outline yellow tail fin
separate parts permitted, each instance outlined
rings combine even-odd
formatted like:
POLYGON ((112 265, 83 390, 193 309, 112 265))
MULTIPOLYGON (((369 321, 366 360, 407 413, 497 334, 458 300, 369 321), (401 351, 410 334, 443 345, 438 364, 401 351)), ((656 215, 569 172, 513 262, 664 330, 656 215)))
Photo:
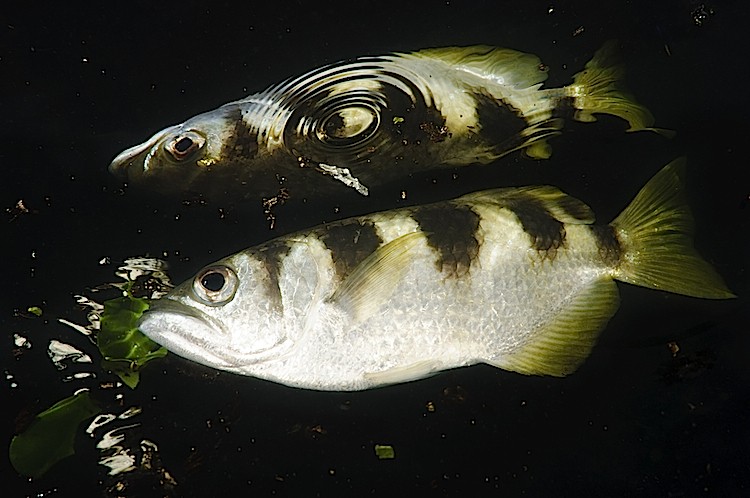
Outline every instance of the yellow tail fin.
POLYGON ((681 177, 684 173, 685 161, 682 157, 668 164, 645 185, 630 204, 611 224, 623 246, 622 261, 614 278, 637 285, 700 298, 721 299, 734 297, 718 274, 693 248, 693 219, 684 197, 681 177))
POLYGON ((566 95, 573 98, 573 106, 576 110, 574 119, 583 122, 591 122, 596 120, 594 114, 609 114, 625 120, 629 123, 628 131, 650 130, 668 136, 673 135, 672 131, 653 128, 654 119, 652 114, 643 106, 637 103, 633 97, 618 88, 618 83, 624 73, 622 67, 614 61, 616 51, 615 42, 610 41, 597 51, 592 59, 586 64, 585 69, 574 76, 574 83, 564 88, 566 95))

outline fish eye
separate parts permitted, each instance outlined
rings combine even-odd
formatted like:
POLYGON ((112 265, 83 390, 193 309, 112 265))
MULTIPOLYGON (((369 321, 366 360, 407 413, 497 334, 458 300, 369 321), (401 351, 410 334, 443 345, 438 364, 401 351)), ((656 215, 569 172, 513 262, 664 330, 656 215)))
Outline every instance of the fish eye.
POLYGON ((205 136, 193 130, 190 130, 183 133, 176 135, 169 141, 164 146, 165 151, 176 161, 183 161, 192 157, 195 153, 203 148, 206 142, 205 136))
POLYGON ((193 290, 198 299, 206 304, 214 306, 222 305, 231 300, 234 296, 239 284, 239 280, 236 274, 231 268, 224 266, 211 266, 201 271, 195 278, 193 282, 193 290))

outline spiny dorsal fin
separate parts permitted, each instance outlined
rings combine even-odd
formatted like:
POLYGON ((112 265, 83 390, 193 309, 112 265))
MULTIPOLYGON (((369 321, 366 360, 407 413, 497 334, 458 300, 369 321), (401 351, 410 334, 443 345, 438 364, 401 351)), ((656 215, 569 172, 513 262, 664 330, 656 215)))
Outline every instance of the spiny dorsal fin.
POLYGON ((337 303, 352 316, 357 323, 364 321, 379 309, 389 299, 398 283, 400 282, 412 259, 410 252, 424 237, 423 232, 413 232, 397 238, 380 247, 357 265, 341 284, 331 297, 331 301, 337 303))
POLYGON ((426 49, 416 52, 410 55, 439 60, 451 66, 453 70, 465 71, 485 79, 489 79, 496 83, 516 89, 526 89, 540 84, 547 79, 548 75, 537 56, 510 49, 481 45, 463 47, 451 47, 426 49))
POLYGON ((572 299, 570 303, 546 324, 536 331, 531 339, 516 351, 486 362, 500 368, 529 375, 538 375, 565 376, 575 371, 589 355, 600 333, 617 310, 619 303, 619 297, 616 283, 607 277, 598 281, 572 299))
POLYGON ((488 203, 500 207, 504 207, 512 210, 517 209, 523 209, 524 205, 532 204, 543 208, 559 222, 571 224, 592 224, 595 220, 595 216, 591 208, 581 201, 572 197, 555 187, 549 186, 526 186, 528 187, 492 189, 468 194, 459 198, 457 202, 463 201, 488 203))

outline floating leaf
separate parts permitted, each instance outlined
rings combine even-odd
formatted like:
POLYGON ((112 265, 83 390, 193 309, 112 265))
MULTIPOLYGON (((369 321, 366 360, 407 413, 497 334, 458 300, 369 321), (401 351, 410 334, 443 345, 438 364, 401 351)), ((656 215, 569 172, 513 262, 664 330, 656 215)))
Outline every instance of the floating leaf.
POLYGON ((100 330, 97 335, 97 344, 103 356, 102 367, 118 375, 123 382, 131 388, 135 388, 139 381, 139 371, 148 361, 165 356, 167 352, 166 348, 160 346, 137 329, 137 321, 149 305, 146 299, 136 298, 129 294, 125 296, 104 302, 104 309, 100 317, 100 330))
POLYGON ((376 444, 374 448, 375 448, 375 452, 376 456, 380 459, 395 459, 395 451, 393 447, 389 445, 382 445, 376 444))
POLYGON ((32 307, 28 307, 27 311, 32 314, 38 317, 42 316, 43 312, 41 308, 37 306, 30 306, 32 307))
POLYGON ((76 431, 80 423, 98 414, 102 411, 91 399, 88 391, 82 391, 57 403, 50 408, 39 414, 26 430, 12 439, 9 450, 9 454, 12 465, 20 474, 36 478, 41 476, 56 463, 66 457, 74 454, 74 443, 76 431))

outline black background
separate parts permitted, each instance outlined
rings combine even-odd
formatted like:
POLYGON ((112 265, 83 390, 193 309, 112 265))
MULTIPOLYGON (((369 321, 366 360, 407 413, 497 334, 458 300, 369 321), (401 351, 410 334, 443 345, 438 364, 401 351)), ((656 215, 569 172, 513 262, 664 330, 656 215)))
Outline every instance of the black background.
MULTIPOLYGON (((0 304, 3 445, 33 415, 84 386, 100 392, 96 380, 67 382, 45 355, 49 339, 56 338, 99 356, 88 340, 56 321, 59 316, 80 323, 86 319, 72 297, 115 279, 114 270, 127 256, 148 255, 166 258, 174 282, 185 280, 206 263, 283 233, 339 217, 454 196, 485 187, 545 183, 555 185, 592 206, 601 221, 611 220, 658 169, 677 156, 688 156, 687 186, 698 227, 696 246, 719 270, 740 299, 724 302, 704 301, 621 285, 622 305, 590 359, 567 379, 526 377, 481 366, 447 372, 422 381, 360 393, 316 393, 211 371, 171 356, 147 368, 137 389, 112 391, 123 395, 123 408, 140 405, 139 426, 128 433, 136 450, 141 437, 157 443, 162 464, 178 484, 170 491, 148 471, 107 476, 93 439, 79 433, 76 454, 36 481, 18 477, 4 455, 0 474, 3 496, 111 496, 119 480, 126 496, 294 495, 529 496, 745 496, 750 485, 748 255, 750 226, 747 68, 749 10, 743 2, 662 1, 494 2, 196 2, 20 3, 0 14, 0 203, 4 211, 0 232, 4 266, 0 304), (360 55, 478 42, 536 53, 550 68, 549 87, 564 85, 608 39, 619 39, 630 91, 656 115, 657 125, 678 132, 671 141, 652 133, 624 134, 622 122, 604 117, 596 124, 568 123, 563 135, 552 140, 553 158, 539 163, 513 154, 493 165, 407 178, 364 200, 308 202, 298 198, 277 210, 277 227, 271 232, 258 205, 236 207, 163 198, 127 190, 105 170, 113 155, 164 127, 320 65, 360 55), (393 444, 397 458, 380 461, 374 455, 374 444, 393 444), (14 348, 13 333, 29 338, 30 350, 14 348), (41 319, 23 315, 29 305, 44 309, 41 319), (676 340, 682 350, 674 359, 666 344, 676 340), (30 212, 13 209, 20 199, 30 212)), ((96 365, 78 367, 111 381, 96 365)))

